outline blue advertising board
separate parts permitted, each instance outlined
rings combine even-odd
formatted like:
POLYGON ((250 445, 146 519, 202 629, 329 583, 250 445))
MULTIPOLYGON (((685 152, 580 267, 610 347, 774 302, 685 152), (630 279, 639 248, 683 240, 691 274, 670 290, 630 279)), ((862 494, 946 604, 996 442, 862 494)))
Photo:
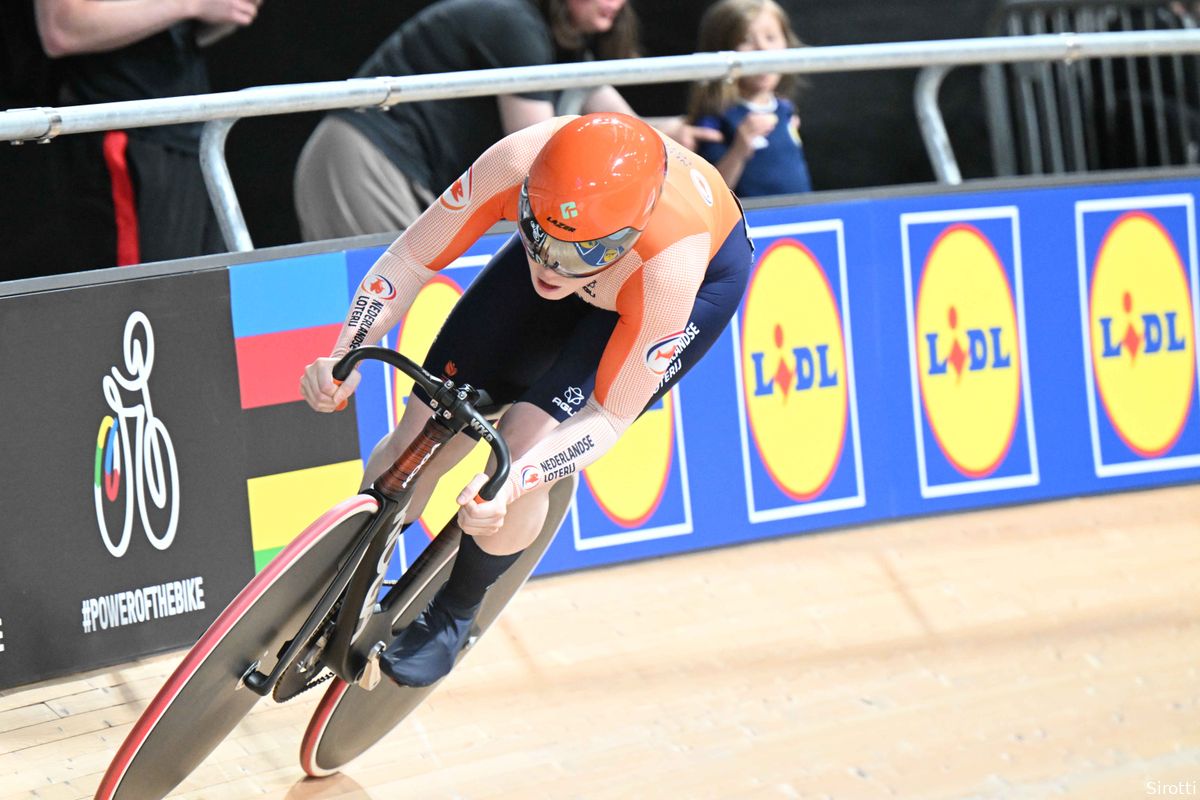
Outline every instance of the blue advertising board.
MULTIPOLYGON (((585 471, 565 525, 538 570, 545 574, 803 532, 929 514, 1192 481, 1200 477, 1200 387, 1197 383, 1197 262, 1193 179, 939 194, 757 209, 747 213, 757 250, 753 275, 738 313, 706 358, 602 459, 585 471)), ((385 342, 419 360, 446 313, 507 237, 489 234, 435 279, 385 342)), ((367 366, 354 405, 362 459, 398 420, 408 389, 388 367, 367 366)), ((444 500, 404 536, 402 563, 410 562, 454 508, 444 500)), ((346 251, 339 279, 353 293, 382 248, 346 251)), ((461 484, 483 463, 481 453, 461 474, 461 484)))

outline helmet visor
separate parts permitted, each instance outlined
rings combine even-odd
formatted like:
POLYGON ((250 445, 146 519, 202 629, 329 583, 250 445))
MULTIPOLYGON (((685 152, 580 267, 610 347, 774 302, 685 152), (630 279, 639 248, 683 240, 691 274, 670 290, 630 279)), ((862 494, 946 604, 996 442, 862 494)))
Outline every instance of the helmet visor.
POLYGON ((529 201, 526 181, 520 189, 518 230, 526 251, 530 259, 565 277, 572 278, 590 277, 610 267, 630 250, 642 232, 631 227, 627 227, 599 239, 579 242, 568 242, 550 236, 534 217, 529 201))

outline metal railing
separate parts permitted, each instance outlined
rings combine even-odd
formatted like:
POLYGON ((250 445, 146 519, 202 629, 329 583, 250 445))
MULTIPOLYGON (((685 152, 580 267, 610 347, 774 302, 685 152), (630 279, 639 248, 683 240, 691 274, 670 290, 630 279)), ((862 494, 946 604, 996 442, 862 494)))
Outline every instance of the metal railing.
POLYGON ((1068 64, 1086 58, 1200 53, 1200 30, 1043 35, 816 47, 779 51, 728 52, 397 77, 360 78, 343 81, 272 86, 201 95, 50 108, 13 109, 0 113, 0 141, 49 141, 59 135, 190 122, 208 122, 202 140, 201 165, 227 246, 236 251, 253 249, 224 158, 224 142, 229 129, 239 118, 346 108, 386 107, 403 102, 596 86, 726 79, 762 73, 814 73, 921 68, 915 99, 923 140, 939 181, 950 183, 962 182, 936 98, 943 76, 954 66, 1014 62, 1061 61, 1068 64))
MULTIPOLYGON (((982 84, 994 167, 998 176, 1052 174, 1121 168, 1200 164, 1200 61, 1180 54, 1147 58, 1123 57, 1068 64, 995 64, 984 67, 982 84)), ((1182 30, 1198 28, 1193 4, 1171 0, 1002 0, 986 31, 998 35, 1018 36, 1047 33, 1182 30)))

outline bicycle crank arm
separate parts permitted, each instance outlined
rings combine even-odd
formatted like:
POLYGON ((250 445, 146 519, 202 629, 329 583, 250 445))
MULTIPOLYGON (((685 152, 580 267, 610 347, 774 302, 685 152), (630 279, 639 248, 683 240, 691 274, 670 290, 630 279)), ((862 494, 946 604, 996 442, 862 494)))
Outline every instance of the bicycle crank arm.
POLYGON ((380 509, 358 536, 350 555, 341 567, 297 633, 286 644, 269 675, 261 672, 253 664, 242 677, 240 683, 257 694, 265 696, 271 692, 284 673, 292 664, 320 626, 324 623, 337 600, 342 596, 375 538, 380 527, 395 513, 395 502, 379 496, 380 509))

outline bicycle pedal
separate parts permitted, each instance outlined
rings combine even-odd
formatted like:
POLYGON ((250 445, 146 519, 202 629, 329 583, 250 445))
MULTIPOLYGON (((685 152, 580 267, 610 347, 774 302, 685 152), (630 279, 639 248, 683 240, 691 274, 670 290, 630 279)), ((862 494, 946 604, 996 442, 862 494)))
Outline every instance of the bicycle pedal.
POLYGON ((373 691, 381 681, 382 675, 379 665, 379 658, 385 648, 384 642, 380 641, 373 646, 368 654, 366 663, 356 682, 359 687, 367 691, 373 691))

